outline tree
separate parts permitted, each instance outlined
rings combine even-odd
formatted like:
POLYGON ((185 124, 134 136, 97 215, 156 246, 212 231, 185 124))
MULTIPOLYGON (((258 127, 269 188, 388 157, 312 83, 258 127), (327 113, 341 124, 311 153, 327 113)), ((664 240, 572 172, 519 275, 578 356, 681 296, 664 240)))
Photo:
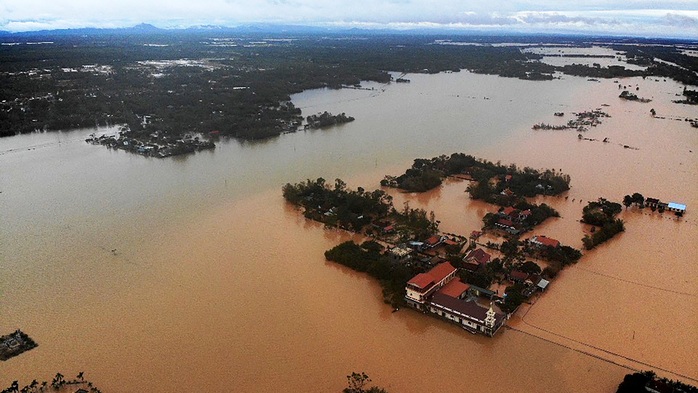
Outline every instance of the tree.
POLYGON ((368 375, 364 372, 358 373, 352 371, 352 374, 347 376, 348 387, 343 390, 343 393, 388 393, 385 389, 378 387, 374 386, 369 388, 364 388, 371 380, 368 375))
POLYGON ((634 200, 633 199, 630 195, 625 195, 623 199, 623 205, 624 205, 626 209, 631 206, 634 200))
POLYGON ((637 193, 633 193, 631 197, 633 202, 637 204, 640 207, 644 207, 644 203, 645 199, 643 195, 639 193, 635 192, 637 193))

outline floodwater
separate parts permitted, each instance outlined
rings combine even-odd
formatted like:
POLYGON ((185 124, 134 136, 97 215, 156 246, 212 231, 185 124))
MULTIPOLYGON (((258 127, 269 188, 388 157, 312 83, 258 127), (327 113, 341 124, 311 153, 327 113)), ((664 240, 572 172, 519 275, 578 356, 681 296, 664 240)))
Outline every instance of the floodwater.
MULTIPOLYGON (((618 85, 611 80, 592 82, 567 76, 543 83, 463 73, 409 76, 411 84, 364 85, 375 90, 315 90, 292 97, 306 115, 320 111, 345 112, 358 120, 335 128, 301 132, 254 144, 224 140, 216 150, 159 161, 83 143, 90 130, 26 135, 0 140, 0 332, 21 328, 40 344, 36 349, 0 364, 0 386, 50 378, 58 371, 68 376, 82 372, 105 392, 237 391, 341 391, 350 372, 364 371, 390 392, 453 391, 610 392, 630 369, 656 369, 660 375, 693 383, 698 379, 697 230, 693 207, 698 206, 698 188, 695 184, 697 133, 679 118, 695 115, 695 108, 670 103, 683 87, 670 81, 633 79, 619 80, 652 103, 627 102, 618 99, 618 85), (585 201, 602 196, 615 200, 633 192, 688 204, 688 214, 682 219, 630 209, 622 214, 627 232, 583 257, 579 264, 562 272, 536 304, 523 310, 493 339, 472 335, 456 327, 406 309, 395 313, 382 303, 379 286, 369 278, 325 261, 322 252, 351 236, 308 221, 281 199, 281 184, 312 178, 343 178, 353 187, 375 188, 384 174, 401 174, 413 158, 463 152, 492 160, 539 168, 556 168, 573 176, 568 197, 543 198, 561 212, 562 218, 548 221, 536 231, 579 248, 585 228, 578 221, 585 201), (579 141, 575 131, 531 131, 532 123, 561 121, 552 113, 589 110, 602 106, 612 116, 584 135, 598 142, 579 141), (650 118, 650 107, 666 119, 650 118)), ((397 205, 403 200, 435 211, 444 231, 468 234, 493 207, 467 199, 465 182, 448 181, 442 188, 420 195, 395 194, 397 205)))

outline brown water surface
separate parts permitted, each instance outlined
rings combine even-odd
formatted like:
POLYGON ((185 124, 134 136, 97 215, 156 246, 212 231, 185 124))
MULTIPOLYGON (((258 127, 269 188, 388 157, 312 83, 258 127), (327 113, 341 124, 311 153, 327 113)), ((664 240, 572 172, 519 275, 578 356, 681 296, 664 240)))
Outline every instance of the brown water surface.
MULTIPOLYGON (((460 391, 610 392, 630 369, 656 368, 661 376, 698 378, 697 248, 694 209, 698 204, 698 188, 695 184, 697 135, 685 122, 668 119, 695 116, 691 108, 669 102, 682 87, 672 82, 632 79, 620 82, 639 86, 638 95, 654 99, 650 104, 620 101, 614 81, 591 82, 570 77, 548 82, 530 82, 466 73, 410 76, 411 84, 389 85, 366 84, 376 90, 309 91, 293 97, 306 115, 318 111, 345 112, 358 120, 340 127, 292 134, 260 143, 223 142, 216 150, 173 159, 155 160, 87 145, 82 140, 94 129, 0 139, 0 332, 22 328, 40 344, 38 348, 0 364, 0 385, 49 378, 58 370, 67 376, 82 371, 104 391, 340 391, 349 372, 365 370, 375 382, 393 392, 460 391), (576 266, 564 271, 535 305, 521 311, 510 323, 516 330, 504 330, 493 339, 472 335, 451 325, 405 309, 393 314, 381 301, 379 286, 369 278, 325 261, 322 252, 351 236, 307 221, 280 198, 281 184, 317 177, 346 179, 351 186, 376 187, 383 174, 400 174, 416 157, 429 157, 458 151, 522 166, 558 168, 572 176, 572 188, 566 196, 542 198, 561 212, 562 218, 551 220, 536 230, 579 248, 585 228, 578 222, 585 201, 602 196, 616 200, 631 192, 687 203, 689 213, 682 219, 635 209, 622 213, 628 230, 617 239, 586 254, 576 266), (552 112, 591 110, 605 104, 612 117, 585 135, 591 138, 609 137, 612 143, 578 141, 575 132, 531 131, 532 123, 556 121, 552 112), (651 107, 667 120, 649 117, 651 107)), ((494 207, 467 199, 465 182, 449 181, 441 188, 422 195, 395 194, 397 206, 403 201, 435 211, 444 231, 467 234, 480 226, 480 218, 494 207)))

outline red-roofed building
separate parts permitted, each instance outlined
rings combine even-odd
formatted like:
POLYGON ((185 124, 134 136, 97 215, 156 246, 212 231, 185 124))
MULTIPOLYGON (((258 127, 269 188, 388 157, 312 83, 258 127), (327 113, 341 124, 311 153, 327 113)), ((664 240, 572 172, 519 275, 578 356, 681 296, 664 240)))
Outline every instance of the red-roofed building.
POLYGON ((560 243, 558 240, 546 237, 542 235, 538 235, 533 237, 530 241, 531 243, 540 247, 551 247, 555 248, 559 247, 560 243))
POLYGON ((498 227, 505 230, 507 232, 512 234, 516 234, 520 232, 519 231, 513 221, 504 218, 500 218, 494 225, 498 227))
POLYGON ((445 237, 441 236, 435 235, 430 237, 424 242, 424 243, 426 247, 431 248, 435 247, 442 243, 445 237))
POLYGON ((515 216, 518 211, 518 210, 513 207, 509 206, 507 207, 505 207, 501 212, 501 214, 507 217, 512 218, 515 216))
POLYGON ((524 283, 528 278, 529 280, 530 275, 527 273, 517 270, 513 270, 509 275, 510 280, 514 282, 524 283))
POLYGON ((472 250, 464 257, 464 262, 474 264, 476 264, 480 266, 484 266, 491 261, 491 255, 479 248, 472 250))
POLYGON ((518 215, 518 221, 520 222, 524 221, 530 217, 531 217, 532 213, 530 209, 525 209, 527 210, 521 211, 518 215))
POLYGON ((467 330, 473 333, 479 333, 492 337, 502 325, 503 326, 507 318, 505 314, 496 311, 494 305, 491 303, 489 309, 479 306, 476 302, 459 299, 437 292, 433 297, 428 304, 428 311, 445 319, 455 323, 467 330))
POLYGON ((421 306, 425 301, 428 296, 448 283, 455 276, 456 270, 449 262, 444 262, 437 265, 428 272, 419 274, 412 278, 407 284, 405 297, 409 304, 421 310, 421 306))
POLYGON ((462 282, 459 278, 455 278, 448 282, 445 286, 441 288, 438 292, 439 293, 449 296, 453 298, 462 299, 467 292, 470 288, 470 285, 462 282))

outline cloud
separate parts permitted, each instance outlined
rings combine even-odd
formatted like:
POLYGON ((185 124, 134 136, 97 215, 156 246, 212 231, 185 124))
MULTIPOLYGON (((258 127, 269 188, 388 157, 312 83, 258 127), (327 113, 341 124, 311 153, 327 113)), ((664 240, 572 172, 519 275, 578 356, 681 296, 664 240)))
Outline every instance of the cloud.
POLYGON ((123 0, 113 1, 75 0, 28 0, 16 1, 0 0, 0 29, 15 31, 77 27, 124 27, 142 23, 150 23, 160 27, 182 27, 217 24, 231 26, 254 23, 278 23, 335 26, 366 26, 390 28, 407 28, 413 26, 428 28, 469 29, 510 29, 533 32, 568 31, 597 33, 601 32, 698 37, 698 0, 668 0, 660 2, 653 0, 589 0, 582 2, 551 0, 491 0, 485 1, 440 0, 437 5, 433 0, 165 0, 123 0))
POLYGON ((698 29, 698 17, 693 17, 685 15, 678 14, 672 13, 667 13, 664 18, 667 25, 685 28, 691 28, 698 29))

